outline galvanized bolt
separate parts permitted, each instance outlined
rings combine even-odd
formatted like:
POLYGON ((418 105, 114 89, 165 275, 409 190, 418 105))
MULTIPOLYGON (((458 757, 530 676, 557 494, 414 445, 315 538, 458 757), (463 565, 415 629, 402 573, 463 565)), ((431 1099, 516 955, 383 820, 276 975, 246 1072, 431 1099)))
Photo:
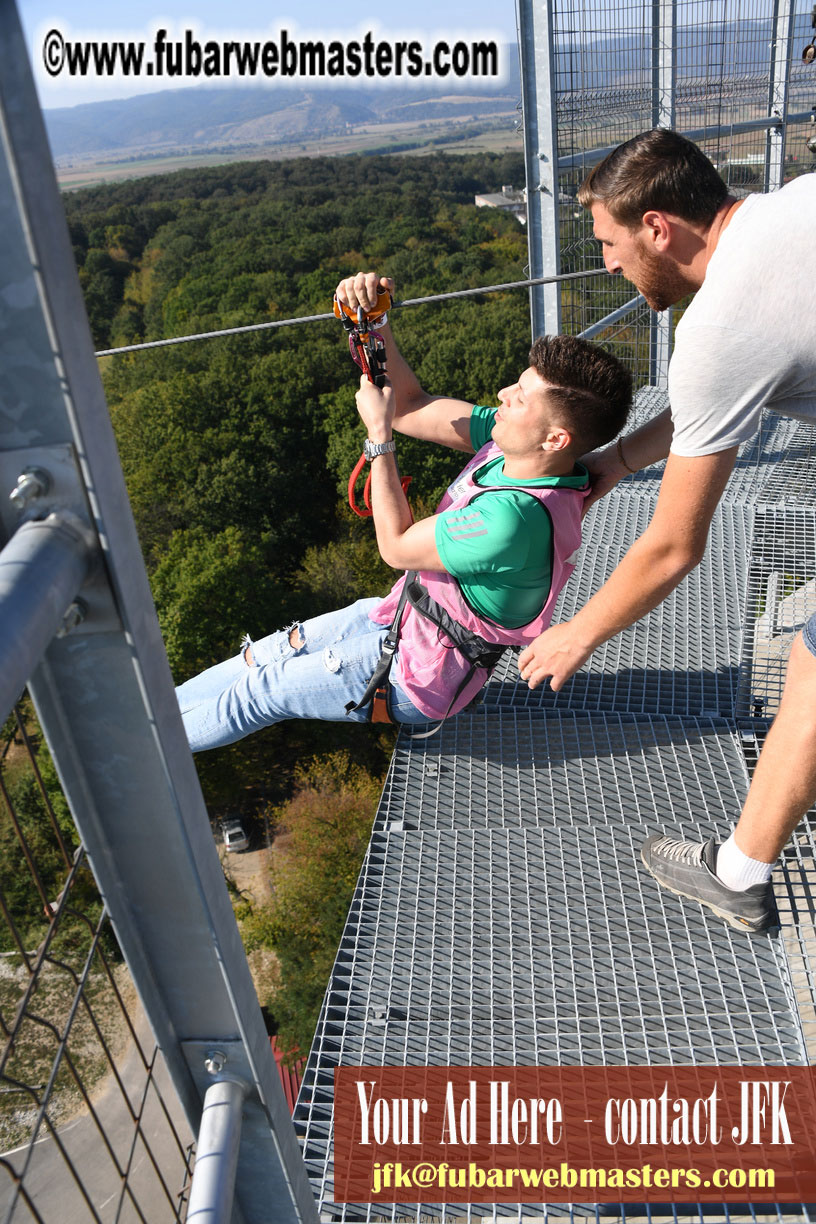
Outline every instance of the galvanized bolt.
POLYGON ((55 637, 60 638, 64 637, 84 621, 87 614, 87 606, 80 600, 75 600, 70 604, 63 617, 62 624, 55 637))
POLYGON ((9 499, 20 512, 26 508, 29 502, 45 495, 51 486, 51 480, 49 474, 41 468, 31 467, 24 470, 19 476, 15 487, 9 495, 9 499))
POLYGON ((214 1050, 207 1053, 204 1061, 206 1069, 210 1075, 214 1076, 220 1074, 224 1067, 227 1061, 227 1055, 222 1051, 218 1050, 214 1050))

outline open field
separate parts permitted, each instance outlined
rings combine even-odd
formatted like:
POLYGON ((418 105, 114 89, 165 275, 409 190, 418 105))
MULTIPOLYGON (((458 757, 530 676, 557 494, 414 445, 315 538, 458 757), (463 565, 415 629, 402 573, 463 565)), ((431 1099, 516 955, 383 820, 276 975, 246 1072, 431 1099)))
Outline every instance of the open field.
POLYGON ((521 151, 521 135, 513 128, 518 113, 513 109, 490 117, 428 119, 418 123, 363 124, 348 133, 318 138, 212 150, 170 152, 153 156, 139 155, 135 150, 131 156, 117 160, 66 158, 57 161, 57 178, 64 191, 185 169, 226 164, 233 161, 278 160, 296 157, 314 157, 373 152, 407 152, 413 155, 443 151, 461 153, 521 151))

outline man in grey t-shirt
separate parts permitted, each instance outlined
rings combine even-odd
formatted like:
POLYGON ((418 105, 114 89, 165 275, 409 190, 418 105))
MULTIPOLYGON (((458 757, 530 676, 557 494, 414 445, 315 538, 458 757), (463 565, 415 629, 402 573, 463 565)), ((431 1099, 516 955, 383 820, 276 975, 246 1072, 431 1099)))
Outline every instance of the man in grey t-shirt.
MULTIPOLYGON (((578 195, 583 206, 590 208, 608 272, 626 275, 655 310, 663 310, 693 292, 697 294, 679 324, 669 374, 670 409, 590 460, 595 495, 601 496, 626 475, 668 456, 657 505, 651 523, 605 584, 572 620, 550 628, 519 656, 521 674, 533 689, 548 676, 557 691, 597 647, 656 607, 702 559, 713 514, 735 462, 738 444, 755 433, 762 408, 816 421, 816 246, 812 240, 816 209, 816 175, 806 175, 771 195, 735 200, 702 151, 674 132, 656 128, 622 144, 591 172, 578 195)), ((660 883, 682 895, 703 902, 738 929, 760 932, 777 921, 770 876, 781 849, 816 795, 816 615, 793 644, 782 702, 762 753, 735 833, 721 846, 650 837, 642 849, 643 862, 660 883)))
POLYGON ((816 217, 816 176, 808 174, 790 182, 779 192, 748 197, 736 207, 708 263, 703 284, 677 325, 675 350, 669 372, 669 395, 674 426, 671 454, 692 457, 725 450, 750 438, 758 430, 762 408, 816 422, 816 287, 812 279, 816 262, 810 254, 816 217))

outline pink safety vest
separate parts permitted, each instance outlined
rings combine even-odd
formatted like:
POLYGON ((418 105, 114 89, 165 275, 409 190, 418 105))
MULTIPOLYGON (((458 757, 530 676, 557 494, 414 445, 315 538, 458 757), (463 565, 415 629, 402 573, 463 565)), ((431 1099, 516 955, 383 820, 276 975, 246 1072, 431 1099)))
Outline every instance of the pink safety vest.
MULTIPOLYGON (((461 625, 495 644, 526 646, 549 626, 556 600, 573 571, 575 555, 581 543, 581 509, 590 488, 526 487, 522 491, 537 498, 550 514, 553 528, 552 578, 549 595, 540 613, 529 624, 511 630, 479 615, 466 603, 456 578, 446 572, 421 571, 418 576, 428 593, 461 625)), ((404 611, 398 653, 398 682, 413 704, 432 721, 456 714, 469 703, 489 678, 486 669, 477 669, 449 710, 451 700, 471 665, 436 626, 408 605, 404 611)), ((493 490, 507 490, 507 485, 477 485, 473 474, 502 452, 496 444, 490 441, 478 452, 445 493, 436 511, 465 508, 477 495, 493 490)), ((384 600, 368 614, 375 623, 391 624, 406 576, 401 577, 384 600)))

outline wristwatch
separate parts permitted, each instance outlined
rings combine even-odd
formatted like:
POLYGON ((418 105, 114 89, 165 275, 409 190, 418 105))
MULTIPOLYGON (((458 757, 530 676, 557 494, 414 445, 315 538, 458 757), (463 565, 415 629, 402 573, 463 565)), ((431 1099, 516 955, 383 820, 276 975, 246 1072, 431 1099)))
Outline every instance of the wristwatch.
POLYGON ((366 438, 364 445, 364 453, 365 459, 369 462, 379 455, 395 452, 396 448, 396 441, 392 439, 386 442, 376 443, 366 438))

